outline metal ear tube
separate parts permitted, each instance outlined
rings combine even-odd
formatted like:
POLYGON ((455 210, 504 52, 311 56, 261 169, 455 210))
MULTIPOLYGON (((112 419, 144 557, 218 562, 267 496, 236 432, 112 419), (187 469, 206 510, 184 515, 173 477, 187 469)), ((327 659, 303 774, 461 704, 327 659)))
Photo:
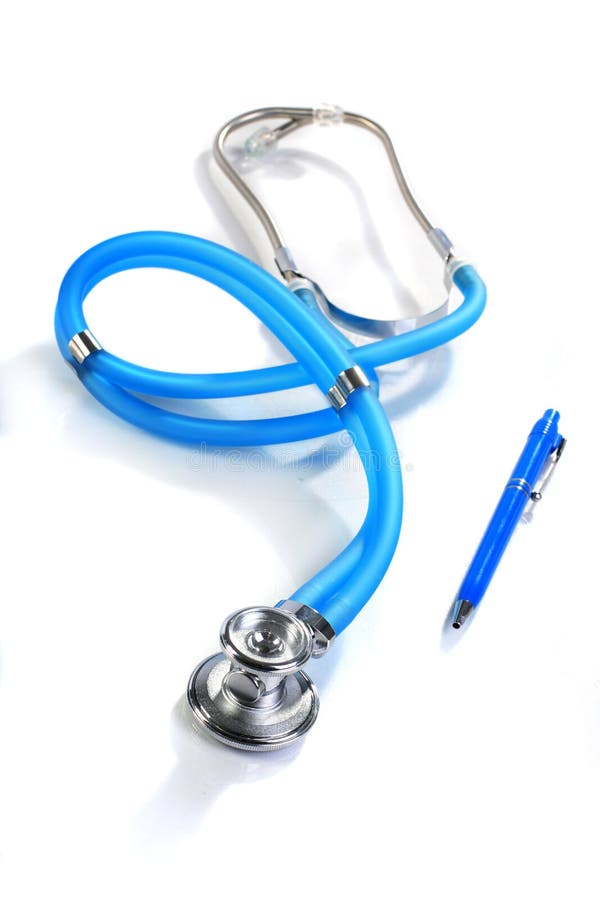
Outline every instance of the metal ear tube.
MULTIPOLYGON (((352 314, 332 301, 315 281, 299 271, 282 233, 266 206, 226 155, 227 144, 232 135, 241 128, 263 122, 284 121, 271 128, 261 125, 245 142, 244 146, 247 156, 261 156, 273 150, 282 139, 302 128, 313 126, 350 125, 369 132, 377 138, 383 147, 398 189, 413 218, 425 234, 436 253, 447 263, 453 256, 453 244, 442 229, 434 227, 417 202, 408 185, 392 142, 386 130, 374 120, 330 104, 325 104, 317 108, 269 107, 246 112, 228 121, 218 132, 213 144, 213 156, 218 167, 255 214, 271 245, 276 266, 282 278, 294 292, 307 287, 325 315, 336 325, 348 331, 371 338, 384 338, 408 332, 434 322, 448 314, 448 296, 433 310, 418 316, 386 320, 352 314)), ((450 283, 445 283, 449 293, 450 283)))

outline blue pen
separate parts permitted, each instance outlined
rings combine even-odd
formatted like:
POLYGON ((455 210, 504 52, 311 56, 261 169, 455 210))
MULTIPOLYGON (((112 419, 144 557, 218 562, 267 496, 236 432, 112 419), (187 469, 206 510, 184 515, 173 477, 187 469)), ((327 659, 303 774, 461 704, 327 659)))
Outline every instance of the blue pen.
POLYGON ((558 432, 559 412, 549 408, 535 424, 502 495, 459 590, 453 610, 453 628, 460 628, 482 599, 511 536, 529 500, 537 501, 542 498, 541 490, 536 490, 536 485, 546 465, 551 464, 543 483, 546 483, 552 469, 562 454, 566 441, 558 432))

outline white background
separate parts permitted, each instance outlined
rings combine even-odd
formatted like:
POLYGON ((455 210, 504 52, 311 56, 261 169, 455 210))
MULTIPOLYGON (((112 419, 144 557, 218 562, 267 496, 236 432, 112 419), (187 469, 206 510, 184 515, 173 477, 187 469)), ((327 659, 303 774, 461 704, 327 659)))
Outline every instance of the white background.
MULTIPOLYGON (((1 366, 0 863, 6 898, 341 896, 507 898, 599 896, 600 607, 597 577, 597 381, 598 32, 592 3, 321 3, 63 2, 5 3, 0 30, 2 295, 1 366), (321 718, 302 746, 287 753, 247 756, 192 733, 180 702, 190 670, 216 648, 220 621, 234 608, 284 598, 348 541, 364 510, 366 488, 350 453, 326 465, 302 465, 307 448, 272 448, 233 466, 227 456, 158 441, 114 418, 89 397, 57 353, 52 332, 53 306, 65 268, 88 246, 119 232, 148 228, 188 231, 254 253, 206 175, 206 154, 216 129, 229 117, 259 105, 314 105, 324 99, 373 117, 387 126, 422 206, 477 265, 489 287, 489 307, 480 323, 451 347, 385 377, 382 385, 403 460, 406 498, 403 532, 395 559, 377 595, 328 657, 310 669, 321 691, 321 718), (518 529, 474 624, 454 646, 441 635, 447 609, 530 426, 548 405, 560 409, 569 446, 534 520, 518 529)), ((289 139, 270 175, 256 172, 300 263, 336 298, 359 310, 394 304, 408 286, 424 309, 435 305, 439 265, 407 225, 377 147, 355 134, 321 130, 289 139), (341 169, 317 164, 330 154, 341 169)), ((185 371, 228 370, 286 358, 256 322, 213 289, 168 272, 121 275, 96 290, 86 306, 89 324, 108 348, 138 362, 185 371)), ((315 404, 305 395, 217 405, 215 415, 257 415, 315 404)), ((307 449, 341 448, 337 437, 307 449)))

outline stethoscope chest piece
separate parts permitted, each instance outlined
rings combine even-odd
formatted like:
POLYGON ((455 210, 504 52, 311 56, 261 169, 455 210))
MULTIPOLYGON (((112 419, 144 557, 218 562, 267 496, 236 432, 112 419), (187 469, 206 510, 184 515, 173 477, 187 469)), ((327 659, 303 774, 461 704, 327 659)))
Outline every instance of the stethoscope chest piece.
POLYGON ((313 654, 314 635, 310 627, 294 615, 280 608, 253 607, 238 611, 229 617, 222 626, 220 638, 223 651, 204 660, 193 672, 188 685, 188 700, 196 720, 221 742, 242 749, 260 751, 279 749, 296 741, 312 726, 318 713, 319 703, 315 685, 302 669, 313 654))

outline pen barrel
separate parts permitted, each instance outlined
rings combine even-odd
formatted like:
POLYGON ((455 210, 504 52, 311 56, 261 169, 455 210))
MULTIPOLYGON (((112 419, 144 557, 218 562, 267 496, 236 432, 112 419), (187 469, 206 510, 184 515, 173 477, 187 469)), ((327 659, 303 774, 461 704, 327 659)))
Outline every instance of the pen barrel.
POLYGON ((499 501, 458 593, 458 599, 466 600, 473 606, 478 606, 495 572, 503 553, 533 491, 548 458, 556 446, 558 438, 558 424, 559 414, 553 410, 547 410, 542 418, 536 422, 499 501))
POLYGON ((529 493, 522 487, 507 486, 496 508, 461 586, 458 596, 463 600, 467 600, 475 607, 480 602, 494 574, 505 549, 529 499, 529 493))

